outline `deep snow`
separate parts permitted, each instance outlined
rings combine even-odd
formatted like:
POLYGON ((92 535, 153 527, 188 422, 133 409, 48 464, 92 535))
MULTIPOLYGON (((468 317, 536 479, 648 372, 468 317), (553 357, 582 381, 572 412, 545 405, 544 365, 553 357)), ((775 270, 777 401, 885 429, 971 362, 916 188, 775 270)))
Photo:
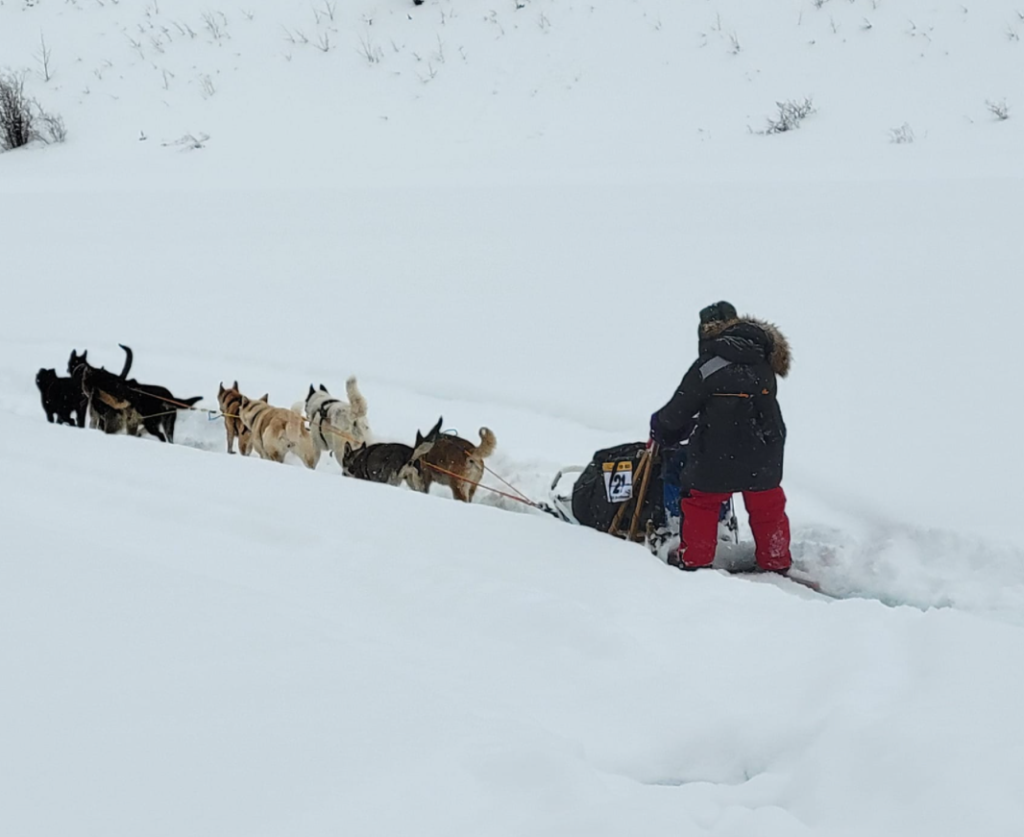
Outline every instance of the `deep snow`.
POLYGON ((1014 381, 1020 267, 1022 22, 1013 3, 741 2, 584 4, 551 0, 510 3, 279 3, 220 9, 190 0, 146 4, 5 0, 0 7, 0 65, 30 69, 28 91, 68 123, 68 143, 0 154, 3 308, 0 312, 0 663, 9 675, 0 699, 0 820, 10 834, 902 834, 1020 833, 1024 731, 1016 706, 1024 641, 1024 538, 1019 527, 1022 393, 1014 381), (796 562, 842 602, 779 581, 671 573, 640 549, 528 513, 512 502, 481 493, 474 507, 345 481, 329 458, 315 472, 222 456, 223 427, 199 412, 182 416, 176 447, 46 426, 32 381, 39 366, 62 368, 72 347, 119 369, 121 341, 135 348, 137 377, 213 401, 221 379, 288 406, 314 381, 336 390, 358 373, 376 434, 406 440, 438 417, 470 438, 483 423, 497 432, 496 471, 539 500, 559 465, 585 462, 596 448, 640 437, 692 358, 697 309, 721 297, 779 324, 795 346, 794 373, 779 389, 789 430, 787 480, 796 562), (818 109, 797 132, 758 136, 776 101, 808 96, 818 109), (41 78, 40 35, 52 52, 52 79, 41 78), (984 102, 1006 100, 1011 118, 997 122, 984 102), (890 142, 905 122, 916 141, 890 142), (196 150, 175 141, 209 135, 196 150))

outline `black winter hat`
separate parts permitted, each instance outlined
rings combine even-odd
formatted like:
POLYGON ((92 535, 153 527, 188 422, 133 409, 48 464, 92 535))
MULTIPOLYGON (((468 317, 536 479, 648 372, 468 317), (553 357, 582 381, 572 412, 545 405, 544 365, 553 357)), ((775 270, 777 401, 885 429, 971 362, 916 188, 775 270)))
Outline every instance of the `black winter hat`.
POLYGON ((703 308, 700 312, 700 322, 702 326, 714 322, 725 321, 738 318, 738 314, 736 308, 730 303, 726 301, 721 301, 703 308))

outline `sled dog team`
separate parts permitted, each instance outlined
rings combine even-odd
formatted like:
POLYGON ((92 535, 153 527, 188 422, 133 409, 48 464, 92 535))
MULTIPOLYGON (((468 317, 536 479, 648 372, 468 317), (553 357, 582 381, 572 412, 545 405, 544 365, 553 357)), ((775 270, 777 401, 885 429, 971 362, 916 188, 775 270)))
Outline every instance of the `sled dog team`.
MULTIPOLYGON (((786 428, 778 401, 778 379, 789 375, 792 356, 787 339, 773 323, 740 314, 732 304, 723 300, 701 308, 697 332, 698 354, 668 402, 651 416, 648 450, 686 446, 685 466, 674 466, 681 495, 677 509, 665 509, 670 517, 681 517, 679 547, 667 563, 687 571, 713 566, 721 508, 736 492, 743 495, 755 541, 755 557, 759 570, 786 573, 791 566, 790 528, 782 482, 786 428)), ((218 401, 225 420, 228 452, 232 454, 236 440, 243 456, 254 450, 263 458, 281 462, 289 451, 313 469, 324 451, 332 453, 346 475, 427 492, 434 481, 447 485, 458 500, 471 501, 496 442, 490 430, 481 427, 479 444, 441 433, 442 419, 424 436, 418 431, 413 445, 373 442, 367 421, 367 403, 352 377, 346 384, 346 400, 334 397, 324 386, 310 387, 306 400, 290 409, 271 405, 267 395, 252 400, 241 393, 236 380, 230 388, 219 386, 218 401)), ((127 360, 119 376, 88 364, 87 352, 70 354, 67 379, 57 376, 55 369, 40 369, 36 379, 48 419, 83 427, 87 415, 92 428, 137 435, 144 429, 163 441, 173 441, 176 410, 194 405, 201 398, 177 399, 165 388, 128 379, 133 355, 124 345, 127 360)))
MULTIPOLYGON (((489 428, 480 428, 480 444, 441 431, 442 418, 424 436, 418 431, 413 445, 389 442, 374 442, 367 419, 368 405, 353 376, 346 381, 346 400, 332 396, 323 384, 309 389, 306 399, 287 408, 271 405, 268 394, 252 399, 242 393, 236 380, 229 388, 220 383, 217 402, 224 420, 227 453, 234 454, 236 439, 239 454, 248 455, 253 450, 262 458, 281 463, 290 452, 313 470, 324 452, 334 456, 346 476, 397 486, 403 483, 414 490, 426 493, 434 482, 447 486, 458 501, 471 502, 485 470, 484 461, 496 449, 496 438, 489 428)), ((162 386, 141 383, 127 377, 134 360, 131 348, 121 345, 127 357, 119 375, 89 364, 86 352, 72 351, 68 363, 68 377, 59 377, 54 369, 40 369, 35 379, 48 421, 84 427, 87 417, 91 428, 137 436, 143 429, 162 441, 173 442, 177 410, 195 405, 202 397, 178 398, 162 386)))

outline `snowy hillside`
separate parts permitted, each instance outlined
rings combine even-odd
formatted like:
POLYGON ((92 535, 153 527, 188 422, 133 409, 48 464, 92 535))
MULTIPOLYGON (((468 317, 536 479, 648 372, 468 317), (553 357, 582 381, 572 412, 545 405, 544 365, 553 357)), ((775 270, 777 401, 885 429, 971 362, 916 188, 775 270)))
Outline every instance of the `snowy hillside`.
POLYGON ((279 2, 226 7, 192 0, 0 0, 0 69, 26 73, 26 92, 67 124, 67 142, 0 153, 3 305, 0 316, 0 664, 8 675, 0 706, 0 831, 5 834, 744 835, 1018 835, 1024 827, 1024 728, 1018 709, 1024 641, 1022 389, 1016 385, 1024 127, 1024 12, 1012 4, 869 0, 574 3, 567 0, 279 2), (537 500, 561 465, 586 463, 596 448, 640 438, 694 356, 697 310, 721 298, 780 325, 794 346, 794 372, 779 388, 789 432, 786 481, 797 565, 838 601, 782 581, 674 572, 637 547, 557 522, 483 491, 472 506, 344 479, 332 458, 313 472, 224 455, 223 426, 200 412, 181 415, 177 446, 47 425, 33 380, 39 367, 63 369, 72 347, 117 370, 123 342, 135 350, 133 374, 214 406, 219 380, 287 406, 320 381, 335 390, 358 373, 378 437, 407 441, 438 418, 468 437, 487 424, 499 439, 493 469, 537 500), (763 134, 780 101, 814 103, 799 131, 763 134))

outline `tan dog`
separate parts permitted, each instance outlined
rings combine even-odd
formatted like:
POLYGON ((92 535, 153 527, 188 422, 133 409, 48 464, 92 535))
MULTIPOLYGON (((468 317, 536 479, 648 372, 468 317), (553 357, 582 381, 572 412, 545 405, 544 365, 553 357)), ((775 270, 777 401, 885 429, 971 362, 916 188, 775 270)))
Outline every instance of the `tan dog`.
POLYGON ((471 503, 484 472, 483 460, 491 455, 496 447, 496 438, 490 429, 484 427, 479 430, 481 441, 478 445, 455 435, 441 435, 430 450, 422 457, 422 477, 425 484, 424 490, 429 491, 431 483, 435 481, 450 488, 455 499, 471 503))
POLYGON ((238 438, 238 448, 241 455, 248 456, 252 447, 252 434, 242 421, 241 412, 244 396, 239 392, 237 379, 231 387, 226 389, 221 381, 219 386, 218 403, 224 419, 227 441, 227 453, 233 454, 234 440, 238 438))
POLYGON ((298 456, 308 468, 315 469, 320 456, 320 452, 306 427, 304 418, 292 410, 272 406, 268 403, 269 395, 264 395, 261 399, 251 400, 243 396, 240 414, 243 424, 252 434, 252 446, 261 458, 283 463, 286 453, 291 452, 298 456))

